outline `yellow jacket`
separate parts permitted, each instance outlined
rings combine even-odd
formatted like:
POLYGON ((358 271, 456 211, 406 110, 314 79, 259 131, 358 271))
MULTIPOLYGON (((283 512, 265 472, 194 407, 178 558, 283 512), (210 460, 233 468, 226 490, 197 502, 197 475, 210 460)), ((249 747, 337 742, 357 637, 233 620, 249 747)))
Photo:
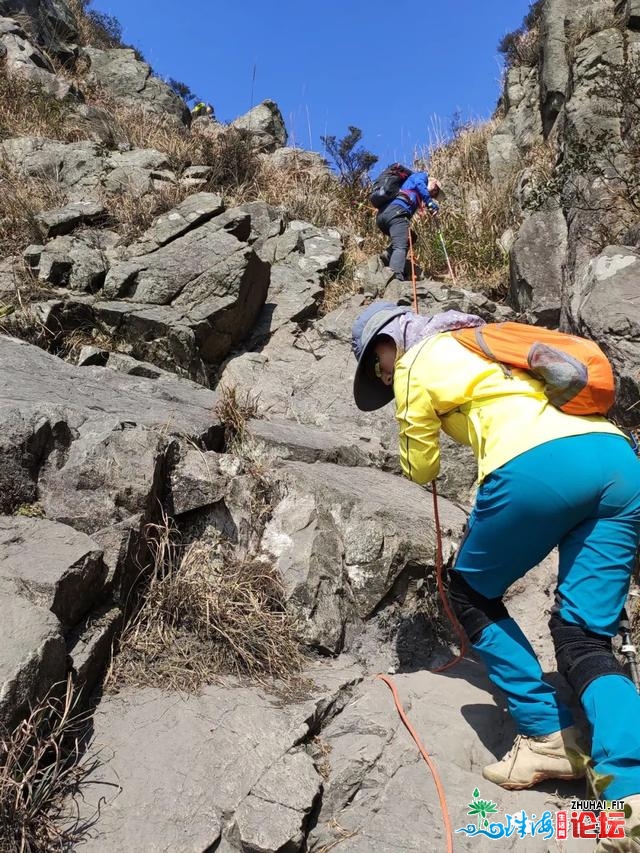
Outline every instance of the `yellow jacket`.
POLYGON ((416 483, 426 484, 438 476, 440 465, 439 433, 441 428, 457 442, 471 446, 478 462, 478 482, 482 481, 489 473, 525 451, 552 439, 593 432, 624 434, 602 416, 569 416, 549 403, 542 389, 542 384, 525 371, 512 369, 512 377, 508 377, 500 365, 485 359, 470 351, 452 337, 451 333, 442 333, 412 347, 396 362, 393 386, 400 432, 400 456, 404 474, 416 483))

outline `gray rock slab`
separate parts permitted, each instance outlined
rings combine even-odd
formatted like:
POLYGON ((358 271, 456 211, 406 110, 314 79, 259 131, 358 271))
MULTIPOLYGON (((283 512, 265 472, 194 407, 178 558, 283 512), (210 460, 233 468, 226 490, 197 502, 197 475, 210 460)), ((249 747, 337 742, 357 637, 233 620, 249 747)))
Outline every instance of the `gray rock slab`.
POLYGON ((18 77, 35 83, 43 90, 59 100, 63 100, 75 91, 70 83, 55 74, 53 67, 46 54, 33 45, 22 27, 10 18, 0 18, 0 55, 4 60, 4 67, 8 75, 18 77))
POLYGON ((639 373, 640 367, 640 308, 637 297, 638 277, 640 273, 640 252, 626 246, 610 246, 590 262, 585 273, 576 283, 570 304, 567 311, 566 320, 572 331, 590 338, 600 344, 613 363, 617 376, 616 411, 621 421, 633 427, 636 423, 636 412, 640 397, 639 373))
POLYGON ((252 342, 262 341, 279 329, 290 323, 300 322, 313 316, 317 310, 318 303, 324 291, 318 279, 299 270, 294 265, 280 264, 272 267, 269 289, 265 304, 252 331, 251 338, 252 342))
MULTIPOLYGON (((446 849, 440 805, 433 779, 408 732, 401 724, 388 687, 374 678, 365 680, 341 714, 334 718, 321 733, 329 749, 330 776, 325 784, 318 822, 308 840, 308 850, 317 853, 333 844, 348 853, 439 852, 446 849)), ((439 773, 446 795, 453 831, 469 825, 468 804, 476 786, 481 797, 496 801, 498 809, 496 820, 503 820, 506 813, 542 814, 559 808, 545 791, 507 792, 481 778, 482 766, 505 754, 516 735, 502 707, 497 707, 481 668, 469 659, 450 672, 456 675, 421 672, 394 676, 402 704, 439 773)), ((539 836, 505 841, 505 849, 549 853, 549 842, 539 836)), ((454 838, 455 850, 490 849, 479 840, 456 832, 454 838)), ((582 781, 565 788, 565 795, 581 796, 582 781)))
POLYGON ((0 15, 19 18, 34 39, 47 51, 67 60, 74 55, 74 47, 78 39, 77 23, 71 10, 64 0, 0 0, 0 15))
MULTIPOLYGON (((276 472, 281 500, 274 508, 262 540, 262 548, 275 562, 282 576, 290 609, 299 616, 301 638, 312 646, 334 653, 341 651, 357 633, 387 595, 407 566, 420 567, 424 574, 432 571, 435 549, 435 529, 431 499, 425 490, 397 476, 368 468, 350 468, 324 463, 310 464, 287 462, 276 472)), ((444 552, 452 555, 466 523, 466 514, 445 500, 440 500, 444 552)))
POLYGON ((567 57, 566 20, 566 0, 551 0, 542 6, 541 42, 542 64, 540 78, 541 103, 543 126, 546 137, 565 103, 569 82, 569 65, 567 57))
POLYGON ((14 584, 3 580, 0 584, 0 606, 3 615, 0 624, 0 724, 11 730, 36 702, 48 692, 54 684, 63 681, 67 670, 67 652, 59 621, 54 614, 17 593, 14 584))
POLYGON ((629 29, 640 30, 640 0, 623 0, 617 3, 616 8, 616 12, 622 15, 625 24, 629 29))
POLYGON ((296 745, 309 734, 309 722, 319 701, 327 702, 326 690, 320 690, 308 701, 284 704, 254 688, 236 686, 206 686, 200 696, 181 696, 152 689, 124 690, 103 700, 95 714, 94 748, 102 747, 111 758, 97 770, 92 787, 85 793, 84 807, 90 814, 101 797, 107 798, 86 845, 88 851, 131 851, 144 839, 146 850, 194 851, 208 849, 224 833, 223 848, 236 851, 256 848, 240 847, 234 839, 234 814, 248 815, 242 830, 253 838, 262 831, 279 834, 284 824, 275 823, 256 827, 253 810, 242 807, 248 798, 261 800, 271 816, 294 812, 297 820, 290 822, 292 837, 298 837, 304 813, 318 790, 318 775, 296 745), (283 779, 278 767, 294 774, 290 780, 283 779), (107 786, 113 783, 122 789, 117 795, 107 786), (271 797, 274 810, 263 797, 271 797))
MULTIPOLYGON (((276 457, 310 463, 317 461, 330 462, 346 466, 369 465, 373 462, 384 463, 381 458, 372 456, 372 449, 369 442, 363 439, 358 443, 343 438, 340 434, 280 419, 256 420, 249 421, 247 428, 249 435, 258 444, 270 449, 276 457)), ((387 463, 392 466, 396 460, 392 456, 387 463)))
POLYGON ((303 751, 287 754, 268 769, 235 813, 233 834, 240 840, 240 849, 268 853, 275 853, 284 849, 294 852, 301 850, 304 842, 306 820, 321 792, 321 779, 310 756, 303 751))
POLYGON ((213 413, 218 399, 215 393, 194 383, 164 374, 156 380, 124 375, 119 372, 97 367, 77 368, 23 341, 0 336, 0 357, 3 367, 0 383, 0 416, 7 418, 13 412, 22 411, 26 419, 35 412, 67 414, 75 428, 87 420, 113 416, 121 421, 163 429, 166 433, 204 437, 221 436, 221 426, 213 413))
POLYGON ((104 50, 89 47, 82 50, 82 55, 88 58, 90 65, 88 79, 108 88, 119 98, 127 102, 151 111, 164 114, 186 124, 189 119, 189 111, 184 101, 173 92, 170 87, 153 74, 149 65, 137 59, 134 50, 120 48, 104 50))
POLYGON ((510 254, 510 280, 512 303, 519 311, 526 312, 530 322, 553 327, 558 327, 562 301, 564 269, 567 262, 567 242, 568 232, 566 220, 561 209, 549 211, 540 211, 527 218, 522 225, 510 254))
POLYGON ((571 97, 566 106, 566 117, 565 134, 568 139, 582 141, 590 145, 595 136, 609 138, 614 145, 620 141, 620 105, 613 99, 596 95, 597 87, 610 68, 620 67, 624 64, 625 50, 625 41, 623 32, 616 28, 610 28, 596 33, 588 37, 577 46, 573 70, 573 89, 571 97))
POLYGON ((108 231, 92 230, 72 235, 57 237, 49 242, 37 255, 30 255, 32 265, 37 269, 38 279, 55 287, 62 287, 79 292, 95 293, 102 287, 109 267, 108 250, 115 245, 119 239, 117 235, 108 231))
POLYGON ((105 526, 122 521, 132 515, 152 516, 158 500, 165 455, 169 442, 160 430, 106 416, 98 421, 92 419, 78 426, 62 463, 57 454, 50 455, 40 468, 38 482, 40 501, 48 517, 57 519, 77 529, 91 533, 105 526))
POLYGON ((360 447, 367 441, 373 459, 386 459, 397 452, 397 431, 391 406, 374 413, 360 412, 353 401, 352 383, 355 364, 350 345, 350 333, 352 322, 364 306, 364 299, 355 296, 352 301, 313 324, 303 332, 286 326, 278 330, 260 351, 241 354, 227 361, 220 378, 221 383, 237 386, 239 390, 259 390, 261 409, 270 418, 283 419, 329 432, 339 431, 341 441, 360 447))
POLYGON ((12 513, 22 504, 40 500, 48 516, 89 533, 138 515, 155 517, 163 477, 164 453, 176 436, 197 442, 200 447, 220 448, 224 431, 214 412, 218 396, 196 384, 165 373, 153 380, 98 367, 75 367, 24 342, 0 336, 0 358, 4 366, 0 380, 0 493, 5 513, 12 513))
POLYGON ((150 336, 154 341, 153 326, 158 325, 158 337, 175 329, 182 330, 184 353, 179 360, 179 346, 174 348, 174 363, 194 376, 192 363, 198 359, 209 364, 219 363, 233 346, 241 342, 249 332, 266 299, 271 269, 246 242, 251 232, 251 216, 240 209, 233 209, 211 219, 154 251, 146 253, 147 244, 141 244, 141 255, 135 256, 136 246, 132 247, 130 259, 112 265, 103 288, 106 299, 118 301, 119 308, 102 303, 100 313, 119 310, 119 333, 138 350, 132 354, 165 367, 170 365, 154 356, 153 347, 144 347, 150 336))
POLYGON ((220 468, 220 455, 214 452, 205 452, 189 447, 172 470, 169 478, 167 504, 169 512, 175 516, 215 503, 223 499, 228 487, 228 478, 220 468))
POLYGON ((100 548, 88 536, 67 526, 43 519, 17 516, 9 517, 0 517, 0 578, 11 582, 28 597, 50 610, 68 627, 75 625, 104 595, 104 583, 107 573, 100 548))
POLYGON ((46 211, 36 216, 37 220, 44 229, 46 238, 51 238, 67 234, 80 225, 91 225, 105 216, 106 208, 101 202, 88 200, 73 202, 61 208, 46 211))
POLYGON ((155 220, 153 224, 142 236, 137 242, 134 254, 141 254, 152 251, 168 243, 223 212, 224 208, 221 196, 211 193, 199 193, 190 196, 175 208, 155 220))
POLYGON ((113 642, 123 623, 123 611, 118 607, 107 606, 92 613, 87 622, 67 640, 67 650, 72 663, 75 685, 81 689, 86 699, 99 683, 110 660, 113 642))
POLYGON ((15 137, 0 143, 0 155, 8 165, 32 177, 45 178, 62 185, 65 189, 82 194, 92 194, 99 184, 105 167, 99 145, 94 142, 65 143, 42 138, 30 137, 15 137))

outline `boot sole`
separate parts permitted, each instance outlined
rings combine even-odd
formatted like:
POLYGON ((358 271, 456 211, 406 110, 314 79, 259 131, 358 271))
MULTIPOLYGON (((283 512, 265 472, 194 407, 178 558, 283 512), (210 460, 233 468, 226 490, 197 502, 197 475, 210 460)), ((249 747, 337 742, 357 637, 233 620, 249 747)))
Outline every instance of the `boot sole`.
POLYGON ((507 790, 525 790, 534 786, 540 782, 549 780, 568 781, 575 781, 585 777, 581 775, 571 774, 553 774, 539 773, 534 776, 531 782, 524 783, 512 782, 508 781, 502 782, 497 782, 485 776, 482 776, 497 785, 507 790))

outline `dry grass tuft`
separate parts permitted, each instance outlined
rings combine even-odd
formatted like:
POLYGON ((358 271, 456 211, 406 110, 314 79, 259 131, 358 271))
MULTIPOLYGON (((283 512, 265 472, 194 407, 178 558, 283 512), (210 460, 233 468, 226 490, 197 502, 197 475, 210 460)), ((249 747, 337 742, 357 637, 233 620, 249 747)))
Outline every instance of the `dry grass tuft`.
POLYGON ((103 193, 102 199, 110 217, 115 224, 115 229, 124 239, 128 243, 135 241, 151 226, 155 219, 180 204, 192 191, 177 183, 166 182, 166 185, 152 192, 142 194, 136 193, 134 189, 125 188, 121 191, 116 193, 103 193))
POLYGON ((343 261, 338 271, 330 275, 324 284, 324 292, 319 311, 321 316, 338 308, 346 298, 357 293, 360 285, 355 276, 356 267, 367 260, 367 255, 362 249, 350 241, 346 248, 343 261))
POLYGON ((248 676, 256 680, 273 679, 289 680, 300 672, 304 660, 296 636, 296 621, 286 612, 283 587, 277 571, 272 565, 255 559, 238 561, 228 554, 217 555, 209 548, 197 543, 185 549, 174 543, 171 528, 166 523, 157 529, 153 574, 140 609, 120 640, 119 653, 114 657, 106 685, 116 688, 124 684, 166 686, 176 689, 195 691, 221 674, 248 676))
POLYGON ((61 186, 50 180, 25 176, 3 167, 0 177, 0 258, 19 254, 31 243, 37 243, 43 241, 44 233, 37 219, 37 215, 46 210, 65 204, 66 196, 61 186))
POLYGON ((0 62, 0 141, 15 136, 35 136, 76 141, 72 133, 70 137, 66 124, 69 113, 69 106, 44 92, 38 84, 7 74, 0 62))
POLYGON ((0 732, 0 853, 34 853, 42 851, 69 849, 69 845, 81 842, 88 828, 87 824, 80 822, 73 806, 73 798, 98 764, 98 756, 83 754, 80 742, 86 718, 77 714, 74 706, 73 685, 69 679, 63 699, 49 695, 32 710, 29 716, 11 732, 0 732))
POLYGON ((236 386, 222 385, 217 390, 220 395, 220 399, 215 408, 215 414, 225 426, 225 441, 226 445, 241 443, 246 433, 247 422, 257 417, 259 409, 259 398, 250 391, 241 392, 236 386))
POLYGON ((429 277, 446 277, 449 273, 437 229, 440 225, 457 277, 504 293, 508 276, 508 258, 497 242, 500 237, 508 228, 518 227, 521 216, 514 201, 514 191, 517 175, 495 187, 490 174, 487 144, 496 127, 496 120, 466 127, 456 134, 453 140, 433 146, 418 162, 426 164, 430 173, 441 181, 447 193, 447 199, 442 207, 442 214, 436 222, 430 217, 414 221, 418 239, 416 251, 419 262, 429 277))

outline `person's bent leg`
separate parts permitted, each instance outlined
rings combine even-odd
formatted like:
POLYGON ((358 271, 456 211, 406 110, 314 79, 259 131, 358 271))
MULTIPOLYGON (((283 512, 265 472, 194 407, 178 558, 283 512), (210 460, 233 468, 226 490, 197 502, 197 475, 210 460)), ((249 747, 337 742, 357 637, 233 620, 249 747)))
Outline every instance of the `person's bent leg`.
POLYGON ((485 776, 503 787, 514 788, 528 787, 545 778, 576 778, 581 772, 572 753, 582 750, 578 732, 572 724, 572 716, 551 685, 546 682, 536 656, 525 636, 503 607, 502 596, 509 586, 542 560, 573 526, 583 518, 593 500, 594 488, 590 482, 577 483, 573 494, 566 484, 576 480, 572 465, 562 465, 567 453, 566 440, 556 440, 528 451, 491 474, 480 487, 466 537, 460 550, 452 576, 452 604, 475 649, 485 664, 491 681, 505 694, 509 710, 520 732, 513 749, 503 761, 485 768, 485 776))
POLYGON ((449 595, 455 613, 473 648, 481 658, 487 670, 488 677, 505 696, 510 714, 514 719, 520 733, 532 737, 544 736, 572 725, 573 719, 570 711, 559 700, 553 687, 545 681, 538 659, 529 642, 515 621, 511 619, 501 598, 488 599, 473 589, 465 580, 464 573, 457 569, 450 572, 449 595))
POLYGON ((565 676, 580 699, 592 729, 592 757, 596 773, 613 778, 603 793, 609 799, 619 799, 640 794, 640 698, 632 682, 623 672, 611 651, 611 639, 616 633, 627 593, 640 533, 640 464, 624 439, 608 436, 590 436, 593 446, 589 455, 591 467, 601 469, 602 495, 597 516, 572 529, 560 543, 560 567, 556 606, 550 622, 560 672, 565 676))

